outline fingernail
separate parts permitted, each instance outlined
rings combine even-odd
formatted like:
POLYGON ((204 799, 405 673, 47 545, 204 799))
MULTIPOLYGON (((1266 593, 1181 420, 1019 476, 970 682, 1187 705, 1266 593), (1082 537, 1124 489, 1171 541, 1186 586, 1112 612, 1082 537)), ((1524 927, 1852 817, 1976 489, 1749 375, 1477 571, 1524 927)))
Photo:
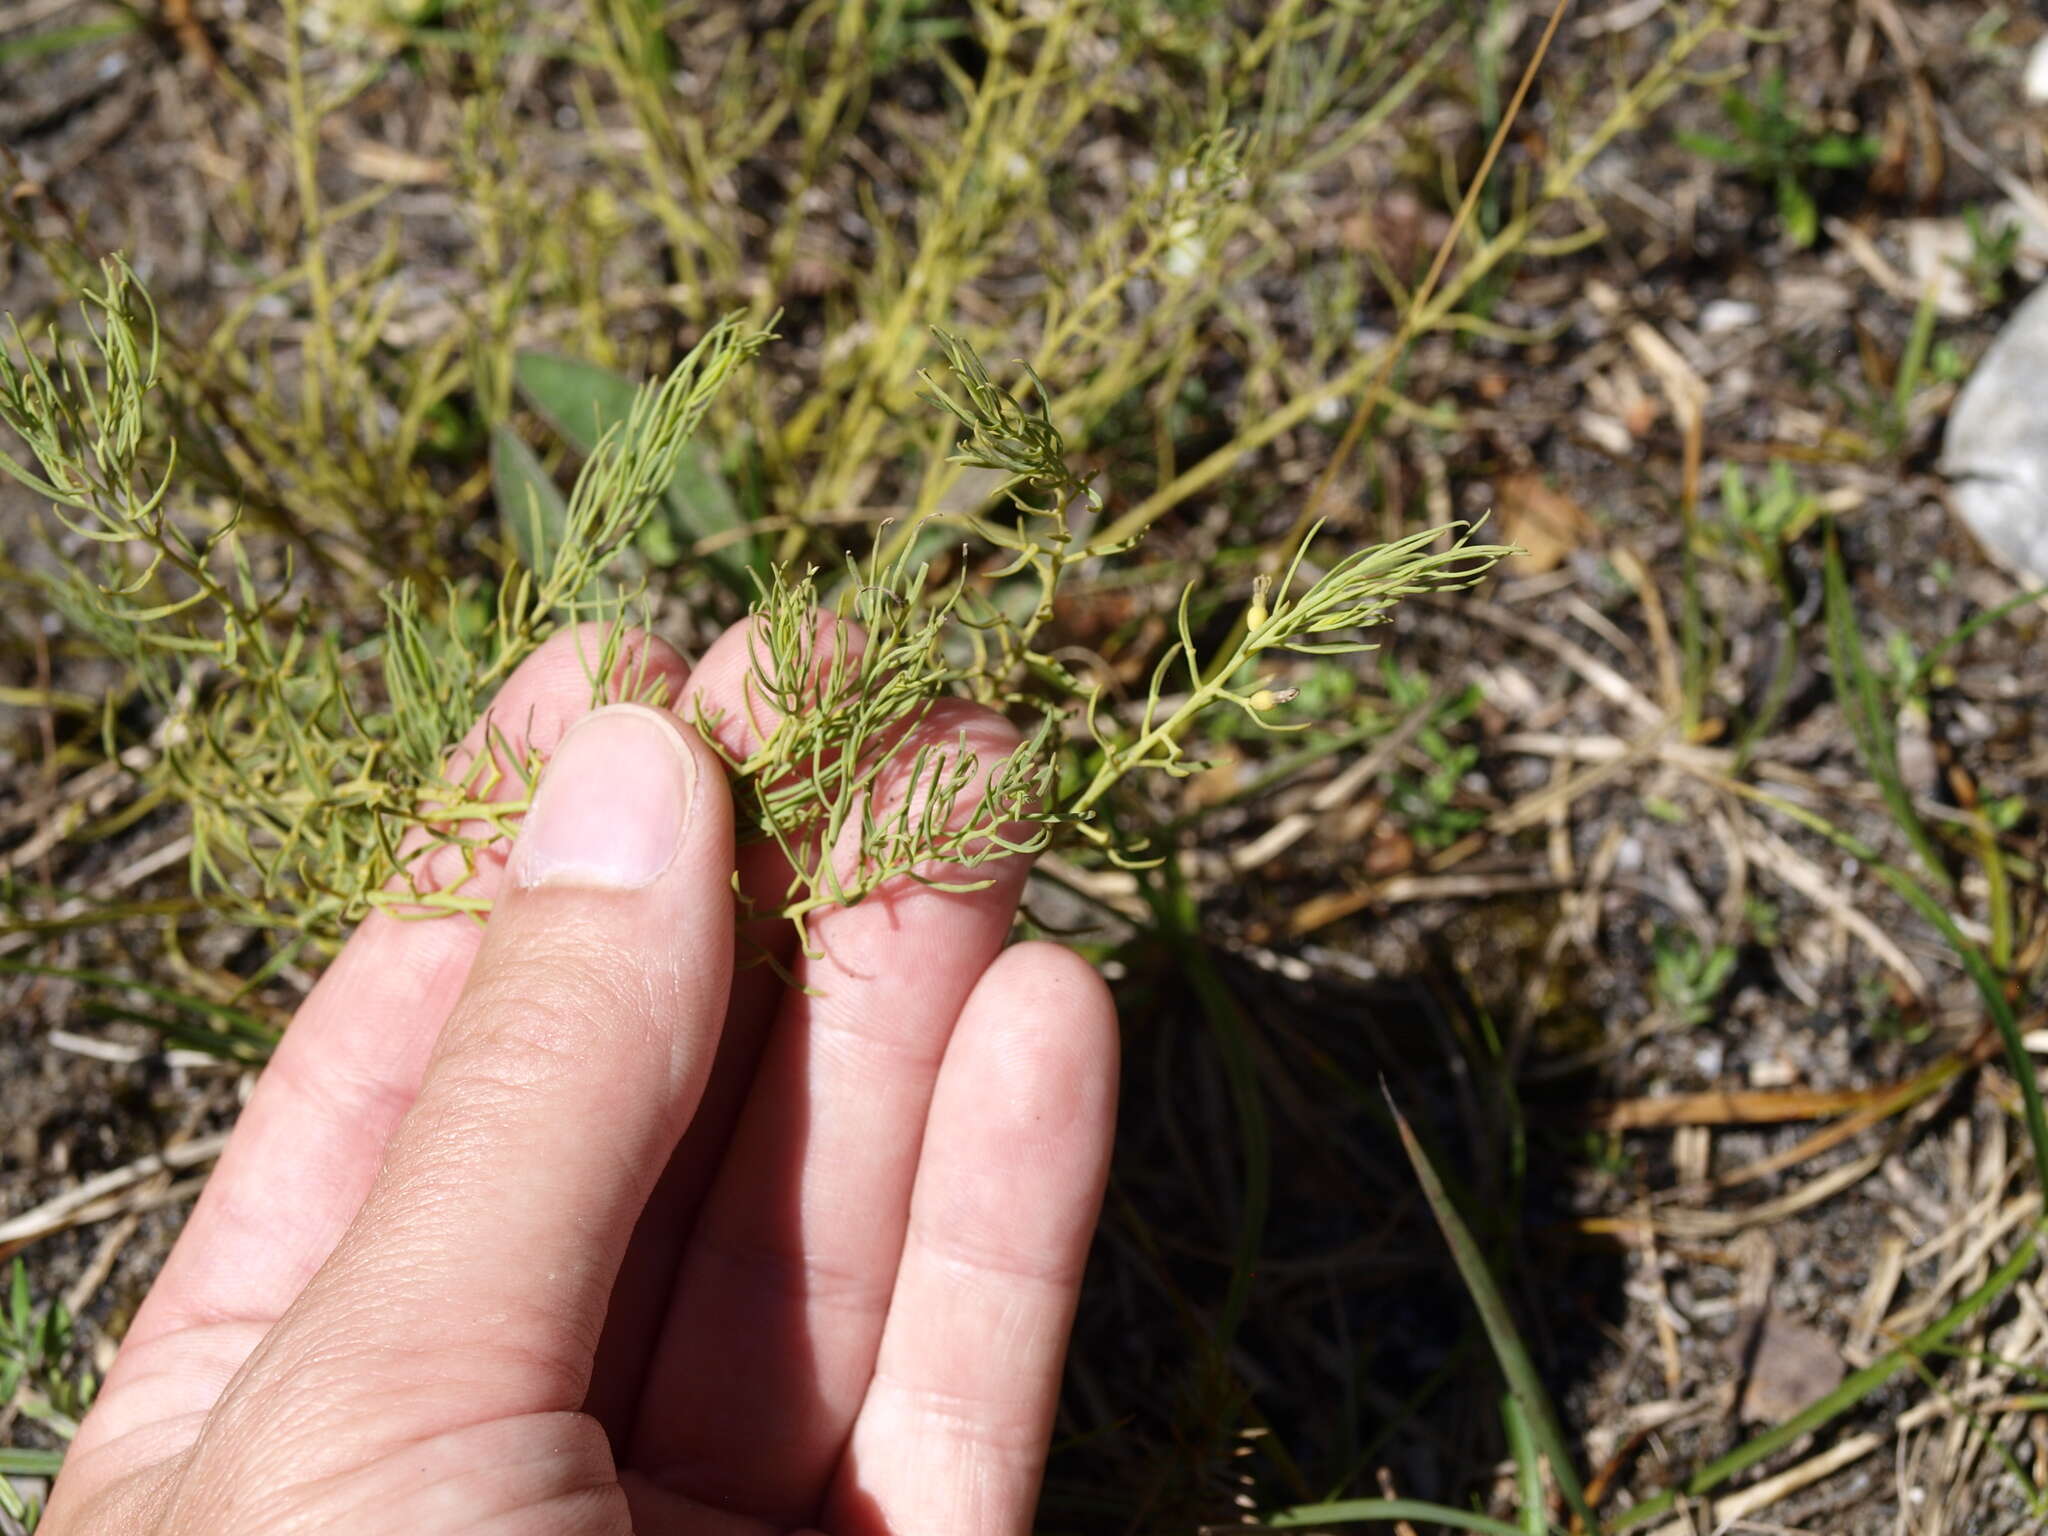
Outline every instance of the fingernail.
POLYGON ((692 804, 696 780, 696 762, 673 727, 642 705, 613 705, 584 717, 563 737, 541 777, 536 797, 519 835, 510 873, 519 886, 558 885, 617 890, 640 889, 660 877, 675 856, 692 804))

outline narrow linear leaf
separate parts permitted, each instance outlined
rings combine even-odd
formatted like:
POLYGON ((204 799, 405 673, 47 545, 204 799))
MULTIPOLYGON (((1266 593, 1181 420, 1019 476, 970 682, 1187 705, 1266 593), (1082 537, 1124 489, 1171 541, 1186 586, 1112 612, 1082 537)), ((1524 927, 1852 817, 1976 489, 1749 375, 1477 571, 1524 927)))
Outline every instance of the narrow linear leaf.
POLYGON ((1827 169, 1854 170, 1868 166, 1881 151, 1881 143, 1876 137, 1869 135, 1848 136, 1839 134, 1828 134, 1816 141, 1809 150, 1809 159, 1814 166, 1827 169))
POLYGON ((0 975, 44 976, 72 981, 88 992, 85 1008, 96 1016, 143 1024, 161 1032, 169 1043, 199 1049, 229 1059, 256 1062, 266 1060, 280 1038, 279 1028, 258 1014, 159 984, 96 970, 49 966, 0 958, 0 975), (106 1000, 131 992, 171 1005, 177 1012, 162 1017, 106 1000))
POLYGON ((145 23, 138 15, 130 14, 67 27, 58 27, 0 41, 0 65, 17 65, 140 31, 145 23))
POLYGON ((1225 1072, 1239 1135, 1242 1194, 1230 1282, 1215 1338, 1219 1353, 1228 1353, 1251 1305, 1253 1285, 1264 1245, 1272 1188, 1272 1161, 1269 1124, 1243 1012, 1199 941, 1199 918, 1192 899, 1176 878, 1166 900, 1172 904, 1175 930, 1188 975, 1217 1046, 1225 1072))
POLYGON ((1921 380, 1933 342, 1938 313, 1936 301, 1938 288, 1929 281, 1916 307, 1913 323, 1896 372, 1892 405, 1893 430, 1904 435, 1912 402, 1921 380))
POLYGON ((1548 1527, 1545 1509, 1541 1459, 1527 1416, 1516 1397, 1510 1392, 1502 1397, 1501 1410, 1510 1458, 1515 1465, 1522 1536, 1543 1536, 1548 1527))
POLYGON ((12 1267, 9 1302, 10 1333, 16 1339, 25 1341, 29 1334, 32 1318, 26 1263, 17 1257, 12 1267))
POLYGON ((1276 1529, 1347 1524, 1411 1522, 1422 1521, 1483 1536, 1526 1536, 1523 1528, 1463 1509, 1410 1499, 1357 1499, 1293 1507, 1265 1519, 1264 1526, 1276 1529))
MULTIPOLYGON (((1476 1307, 1506 1381, 1527 1420, 1529 1431, 1546 1460, 1566 1504, 1589 1529, 1594 1521, 1555 1412, 1487 1262, 1405 1117, 1387 1092, 1388 1107, 1428 1203, 1447 1242, 1464 1283, 1476 1307)), ((1515 1527, 1502 1524, 1496 1528, 1523 1536, 1515 1527)))
POLYGON ((1830 527, 1825 549, 1824 570, 1825 628, 1830 667, 1838 703, 1849 724, 1863 766, 1877 784, 1889 812, 1922 864, 1945 891, 1954 884, 1933 840, 1916 812, 1899 767, 1893 730, 1882 686, 1867 662, 1836 534, 1830 527))
POLYGON ((1813 245, 1819 233, 1819 210, 1811 193, 1791 170, 1780 171, 1776 181, 1777 206, 1787 239, 1797 249, 1805 249, 1813 245))
POLYGON ((2024 590, 1988 609, 1979 612, 1936 642, 1921 654, 1913 672, 1900 685, 1905 692, 1915 691, 1932 675, 1936 667, 1951 653, 1959 649, 1984 628, 1998 623, 2013 613, 2048 600, 2048 587, 2037 587, 2024 590))

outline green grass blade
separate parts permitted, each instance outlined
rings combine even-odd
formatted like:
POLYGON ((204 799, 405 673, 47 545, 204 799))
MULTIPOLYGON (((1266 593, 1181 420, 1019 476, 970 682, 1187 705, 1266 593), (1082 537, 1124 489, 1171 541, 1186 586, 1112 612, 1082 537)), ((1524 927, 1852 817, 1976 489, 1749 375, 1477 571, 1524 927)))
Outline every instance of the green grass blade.
POLYGON ((142 30, 143 22, 138 15, 123 15, 100 21, 57 28, 0 41, 0 65, 13 65, 57 54, 142 30))
MULTIPOLYGON (((636 385, 619 374, 587 362, 535 351, 522 351, 515 360, 515 379, 523 397, 580 453, 588 455, 606 432, 627 419, 637 394, 636 385)), ((695 446, 682 452, 662 502, 672 529, 691 541, 734 535, 746 525, 737 501, 707 450, 695 446)), ((749 571, 769 572, 757 541, 748 536, 722 545, 705 557, 709 569, 736 594, 750 600, 757 592, 749 571)))
POLYGON ((1590 1528, 1594 1522, 1554 1409, 1486 1261, 1416 1136, 1388 1093, 1388 1107, 1426 1199, 1451 1250, 1461 1276, 1476 1307, 1507 1383, 1523 1412, 1536 1445, 1550 1463, 1552 1474, 1568 1506, 1590 1528))
POLYGON ((1946 891, 1953 884, 1936 846, 1914 808, 1899 767, 1894 736, 1884 689, 1868 664, 1835 533, 1831 527, 1826 543, 1824 575, 1826 642, 1836 696, 1857 745, 1864 768, 1872 776, 1893 819, 1925 867, 1946 891))
POLYGON ((2003 1464, 2007 1475, 2020 1491, 2029 1509, 2038 1517, 2042 1512, 2042 1497, 2038 1485, 1991 1422, 1974 1405, 1958 1401, 1945 1391, 1939 1378, 1924 1361, 1916 1359, 1912 1363, 1914 1372, 1931 1396, 1943 1398, 1955 1413, 2003 1464))
POLYGON ((1525 1536, 1543 1536, 1547 1526, 1540 1455, 1526 1414, 1515 1396, 1509 1392, 1502 1397, 1501 1410, 1510 1456, 1516 1467, 1520 1522, 1525 1536))
POLYGON ((1243 1012, 1203 947, 1197 911, 1182 882, 1169 866, 1166 888, 1155 900, 1155 909, 1161 911, 1218 1050, 1237 1123, 1244 1185, 1229 1287, 1214 1337, 1219 1357, 1226 1357, 1248 1312, 1264 1242, 1271 1197, 1272 1167, 1269 1125, 1243 1012))
POLYGON ((87 1013, 98 1019, 136 1024, 158 1032, 166 1046, 192 1049, 226 1060, 255 1065, 265 1063, 276 1049, 276 1038, 251 1039, 197 1026, 174 1017, 159 1016, 140 1010, 95 1001, 85 1005, 87 1013))
POLYGON ((1903 441, 1912 401, 1924 373, 1933 338, 1936 320, 1936 284, 1929 281, 1917 305, 1911 331, 1896 374, 1892 404, 1892 431, 1903 441))
POLYGON ((15 1341, 25 1343, 31 1332, 33 1319, 26 1263, 17 1257, 12 1266, 8 1299, 8 1334, 15 1341))
POLYGON ((266 1062, 281 1038, 280 1028, 255 1013, 162 985, 99 971, 43 965, 0 958, 0 975, 40 976, 70 981, 86 991, 83 1010, 95 1017, 139 1024, 159 1032, 166 1045, 183 1046, 224 1059, 250 1064, 266 1062), (170 1006, 175 1012, 161 1016, 109 1000, 106 995, 133 992, 170 1006))
POLYGON ((63 1451, 5 1447, 0 1447, 0 1476, 53 1477, 61 1467, 64 1457, 63 1451))
POLYGON ((52 966, 10 959, 0 959, 0 975, 36 976, 69 981, 87 988, 107 992, 127 990, 204 1018, 216 1032, 272 1045, 281 1037, 278 1028, 260 1014, 158 983, 93 969, 52 966))
POLYGON ((1348 1500, 1292 1507, 1264 1521, 1265 1527, 1273 1529, 1364 1523, 1426 1522, 1456 1530, 1479 1533, 1483 1536, 1528 1536, 1524 1528, 1465 1510, 1418 1500, 1385 1498, 1348 1500))
POLYGON ((2048 600, 2048 587, 2037 587, 2019 593, 2007 600, 1978 613, 1928 648, 1920 657, 1913 671, 1900 685, 1901 691, 1911 694, 1923 685, 1943 658, 1966 642, 1982 629, 1998 622, 2019 609, 2048 600))
POLYGON ((1780 621, 1775 657, 1771 674, 1754 716, 1745 723, 1736 739, 1735 752, 1738 773, 1746 769, 1756 748, 1775 724, 1784 707, 1796 675, 1800 644, 1797 604, 1779 561, 1772 574, 1779 593, 1780 621))

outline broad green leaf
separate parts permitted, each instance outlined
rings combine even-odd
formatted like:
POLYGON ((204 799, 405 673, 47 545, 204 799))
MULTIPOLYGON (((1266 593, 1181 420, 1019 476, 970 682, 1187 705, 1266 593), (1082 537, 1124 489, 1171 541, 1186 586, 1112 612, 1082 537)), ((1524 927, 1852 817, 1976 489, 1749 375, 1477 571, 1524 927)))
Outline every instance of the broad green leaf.
POLYGON ((544 577, 554 552, 559 546, 566 525, 568 508, 565 497, 534 453, 510 427, 500 424, 492 428, 490 461, 494 496, 501 521, 511 535, 524 567, 544 577))
POLYGON ((522 351, 515 360, 515 380, 529 403, 581 454, 587 456, 606 431, 626 421, 636 395, 635 383, 611 371, 587 362, 534 351, 522 351))
MULTIPOLYGON (((515 379, 524 398, 580 453, 587 455, 606 432, 627 418, 637 387, 628 379, 593 363, 527 350, 515 358, 515 379)), ((697 447, 684 451, 663 500, 669 527, 642 537, 642 550, 656 566, 673 564, 695 541, 736 534, 746 526, 737 502, 708 449, 697 447)), ((746 536, 721 545, 706 556, 709 568, 734 592, 750 601, 757 591, 748 571, 769 572, 757 540, 746 536)))

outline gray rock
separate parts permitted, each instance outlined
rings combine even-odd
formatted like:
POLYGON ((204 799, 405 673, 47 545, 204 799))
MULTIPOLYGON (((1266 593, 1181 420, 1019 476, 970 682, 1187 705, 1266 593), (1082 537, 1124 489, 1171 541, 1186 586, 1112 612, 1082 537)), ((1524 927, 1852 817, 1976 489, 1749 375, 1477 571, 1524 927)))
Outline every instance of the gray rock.
POLYGON ((1949 416, 1939 468, 1951 481, 1954 504, 1987 552, 2025 581, 2048 582, 2048 285, 2037 289, 2014 313, 1959 394, 1949 416))
POLYGON ((2033 102, 2048 102, 2048 37, 2043 37, 2033 47, 2026 62, 2023 78, 2023 87, 2026 97, 2033 102))

